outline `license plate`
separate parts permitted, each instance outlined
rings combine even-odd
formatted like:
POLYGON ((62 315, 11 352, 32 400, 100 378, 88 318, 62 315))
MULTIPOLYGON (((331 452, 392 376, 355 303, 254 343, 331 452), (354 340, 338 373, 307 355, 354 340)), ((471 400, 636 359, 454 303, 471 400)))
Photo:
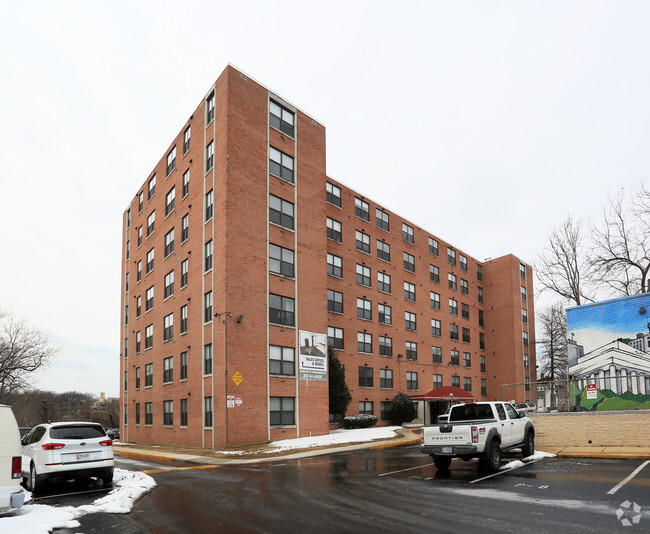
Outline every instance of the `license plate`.
POLYGON ((78 461, 91 459, 91 454, 89 453, 76 453, 75 458, 78 461))
POLYGON ((63 463, 71 463, 89 461, 100 460, 102 456, 100 452, 95 451, 91 452, 84 452, 70 453, 62 455, 63 463))
POLYGON ((442 454, 453 454, 453 447, 447 446, 443 446, 442 449, 442 454))

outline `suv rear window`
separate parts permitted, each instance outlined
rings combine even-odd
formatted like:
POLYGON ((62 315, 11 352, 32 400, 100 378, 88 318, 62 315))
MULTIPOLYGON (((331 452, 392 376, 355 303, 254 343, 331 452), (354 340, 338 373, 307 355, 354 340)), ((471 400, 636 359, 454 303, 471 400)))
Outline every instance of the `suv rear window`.
POLYGON ((96 425, 74 425, 58 426, 50 428, 50 438, 55 439, 88 439, 102 437, 106 436, 102 426, 98 424, 96 425))
POLYGON ((460 421, 493 419, 494 417, 490 404, 469 404, 462 406, 454 406, 451 410, 449 418, 449 422, 460 421))

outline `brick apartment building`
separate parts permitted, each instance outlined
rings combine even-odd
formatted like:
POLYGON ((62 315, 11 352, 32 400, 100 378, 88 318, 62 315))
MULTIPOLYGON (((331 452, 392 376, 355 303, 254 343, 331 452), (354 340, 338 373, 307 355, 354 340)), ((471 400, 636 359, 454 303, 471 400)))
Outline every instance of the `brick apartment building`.
MULTIPOLYGON (((511 255, 481 262, 326 175, 325 129, 319 122, 229 65, 188 119, 125 210, 123 222, 121 349, 122 440, 219 448, 329 432, 326 342, 337 349, 353 399, 347 413, 371 413, 386 421, 390 400, 399 392, 421 395, 441 385, 459 385, 479 400, 500 398, 500 384, 529 382, 535 371, 532 269, 511 255)), ((519 400, 529 399, 535 392, 522 385, 509 393, 519 400)))

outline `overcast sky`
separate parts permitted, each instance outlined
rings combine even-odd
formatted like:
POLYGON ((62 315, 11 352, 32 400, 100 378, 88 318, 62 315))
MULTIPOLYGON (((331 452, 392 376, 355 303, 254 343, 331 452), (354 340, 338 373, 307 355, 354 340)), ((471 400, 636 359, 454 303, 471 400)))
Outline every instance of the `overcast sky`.
POLYGON ((298 2, 113 2, 3 2, 2 7, 0 109, 0 244, 0 307, 48 333, 61 352, 36 386, 48 390, 119 394, 121 223, 124 209, 228 61, 327 126, 327 174, 481 260, 510 253, 533 263, 551 228, 569 213, 581 218, 597 217, 608 192, 632 188, 646 177, 650 161, 650 2, 544 1, 417 2, 358 1, 298 2))

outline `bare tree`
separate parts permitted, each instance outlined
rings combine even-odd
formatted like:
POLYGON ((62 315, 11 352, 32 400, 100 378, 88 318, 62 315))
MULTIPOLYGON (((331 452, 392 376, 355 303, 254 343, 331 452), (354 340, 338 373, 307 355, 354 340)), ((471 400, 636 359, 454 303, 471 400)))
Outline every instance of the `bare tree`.
MULTIPOLYGON (((544 309, 538 316, 537 352, 539 361, 539 371, 544 374, 544 378, 553 381, 568 379, 568 357, 566 316, 563 308, 559 303, 548 308, 544 309)), ((556 383, 551 383, 551 405, 556 406, 556 383)))
POLYGON ((609 198, 603 209, 603 220, 600 226, 594 226, 592 230, 593 245, 590 252, 590 265, 601 285, 617 296, 648 292, 648 276, 650 271, 650 194, 643 184, 631 191, 631 195, 628 199, 623 191, 609 198))
POLYGON ((558 225, 550 232, 548 246, 538 255, 538 259, 535 265, 535 272, 543 290, 549 290, 577 305, 594 301, 594 296, 589 287, 590 278, 586 257, 582 224, 568 215, 562 224, 558 225))
POLYGON ((36 329, 32 328, 24 321, 16 321, 11 314, 0 313, 0 400, 12 392, 24 390, 30 386, 35 371, 48 364, 51 358, 59 351, 50 345, 47 335, 36 329))

